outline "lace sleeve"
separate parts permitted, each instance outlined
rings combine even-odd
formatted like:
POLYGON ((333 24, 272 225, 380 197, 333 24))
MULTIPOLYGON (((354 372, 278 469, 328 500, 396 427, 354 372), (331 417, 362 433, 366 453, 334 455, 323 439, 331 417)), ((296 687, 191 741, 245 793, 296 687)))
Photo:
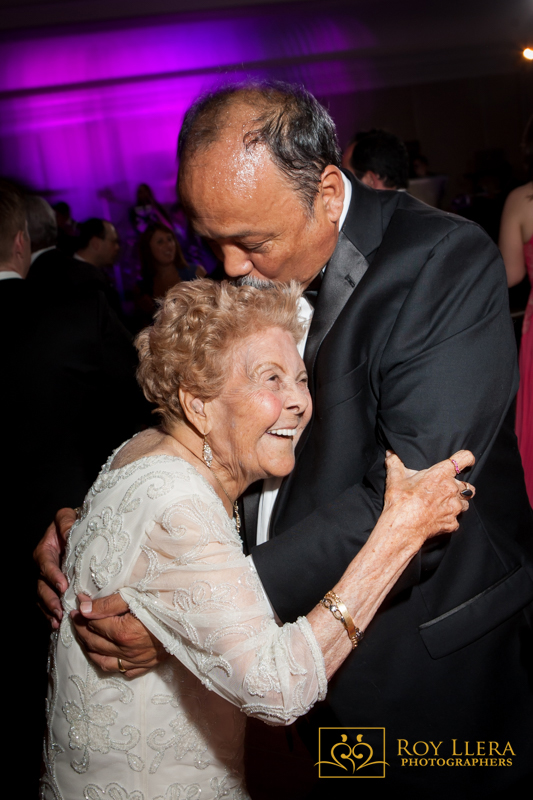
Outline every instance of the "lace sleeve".
POLYGON ((209 688, 239 707, 247 714, 258 717, 271 724, 290 724, 295 718, 306 713, 315 702, 325 697, 327 685, 322 654, 307 619, 302 617, 297 622, 279 627, 274 620, 257 575, 242 552, 242 546, 233 524, 228 518, 219 500, 202 494, 186 498, 167 507, 145 531, 140 554, 132 568, 127 587, 120 592, 132 611, 163 644, 170 653, 175 656, 209 688))

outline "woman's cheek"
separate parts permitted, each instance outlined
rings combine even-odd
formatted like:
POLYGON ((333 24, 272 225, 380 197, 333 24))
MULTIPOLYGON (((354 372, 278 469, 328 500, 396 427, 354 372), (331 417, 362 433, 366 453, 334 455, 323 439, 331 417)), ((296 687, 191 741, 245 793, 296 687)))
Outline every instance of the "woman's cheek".
POLYGON ((255 414, 257 420, 266 431, 278 421, 283 409, 283 403, 278 393, 265 390, 259 390, 254 397, 255 414))

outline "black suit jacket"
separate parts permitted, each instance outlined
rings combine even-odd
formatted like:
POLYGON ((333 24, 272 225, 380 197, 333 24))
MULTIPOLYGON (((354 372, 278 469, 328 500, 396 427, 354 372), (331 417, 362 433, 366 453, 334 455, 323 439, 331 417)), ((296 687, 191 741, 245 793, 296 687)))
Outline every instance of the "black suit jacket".
POLYGON ((253 548, 258 493, 251 491, 245 501, 246 535, 263 585, 280 618, 285 622, 307 613, 338 580, 367 538, 381 510, 385 481, 384 449, 393 448, 409 468, 422 469, 462 448, 472 449, 478 462, 468 477, 478 490, 457 534, 432 540, 413 562, 368 629, 364 641, 339 670, 330 685, 328 701, 334 725, 387 727, 388 782, 424 787, 493 787, 526 774, 531 710, 531 628, 523 611, 533 599, 533 518, 526 494, 516 441, 508 417, 518 380, 504 269, 496 247, 476 224, 429 207, 403 193, 370 190, 355 180, 348 215, 320 289, 305 354, 314 404, 313 417, 299 444, 295 469, 282 485, 272 517, 270 542, 253 548), (462 740, 514 740, 522 755, 509 771, 448 769, 439 771, 439 781, 422 770, 403 768, 394 754, 397 739, 447 741, 462 740))
MULTIPOLYGON (((2 298, 9 307, 10 329, 2 365, 4 390, 2 404, 4 458, 13 466, 4 485, 3 507, 19 528, 20 512, 24 508, 23 539, 29 556, 58 508, 79 506, 106 459, 114 448, 150 421, 150 408, 134 378, 137 360, 130 333, 122 326, 96 282, 87 281, 77 284, 57 283, 52 276, 50 282, 6 281, 2 283, 16 283, 17 292, 0 292, 2 298)), ((7 318, 4 313, 2 323, 3 329, 7 318)))

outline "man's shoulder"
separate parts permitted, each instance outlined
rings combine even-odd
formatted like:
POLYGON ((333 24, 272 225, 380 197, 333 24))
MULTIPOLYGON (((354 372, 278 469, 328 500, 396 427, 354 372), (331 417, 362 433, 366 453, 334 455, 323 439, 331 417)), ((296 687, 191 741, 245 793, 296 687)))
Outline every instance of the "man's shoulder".
POLYGON ((404 247, 411 242, 415 245, 422 243, 426 247, 433 247, 444 239, 478 241, 493 244, 483 229, 475 222, 428 205, 405 192, 372 190, 353 179, 352 184, 352 197, 343 232, 364 256, 369 256, 385 243, 392 248, 399 246, 404 247))
POLYGON ((473 221, 452 213, 433 207, 410 195, 406 192, 396 192, 392 209, 387 209, 389 198, 382 198, 384 218, 387 223, 385 234, 389 231, 390 223, 394 223, 390 231, 395 230, 397 224, 406 224, 417 227, 428 235, 445 236, 455 232, 459 235, 478 237, 489 239, 488 235, 480 225, 473 221))

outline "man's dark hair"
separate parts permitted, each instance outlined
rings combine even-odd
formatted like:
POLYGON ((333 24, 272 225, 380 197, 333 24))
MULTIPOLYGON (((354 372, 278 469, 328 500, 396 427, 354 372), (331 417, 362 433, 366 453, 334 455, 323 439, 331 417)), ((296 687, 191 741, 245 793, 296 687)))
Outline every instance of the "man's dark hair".
POLYGON ((55 214, 52 208, 44 198, 34 195, 28 195, 25 202, 28 222, 28 227, 31 243, 31 248, 33 252, 56 245, 57 241, 57 223, 55 214))
POLYGON ((14 241, 17 234, 21 230, 25 232, 27 220, 23 193, 15 186, 9 182, 4 180, 0 180, 0 263, 9 261, 11 257, 14 241))
POLYGON ((52 205, 53 210, 58 213, 66 217, 70 217, 71 211, 70 207, 68 203, 64 201, 59 201, 52 205))
POLYGON ((387 188, 396 189, 407 188, 409 171, 409 158, 407 148, 401 139, 395 135, 384 130, 374 129, 365 133, 356 134, 356 143, 351 156, 352 167, 357 177, 362 178, 367 171, 372 171, 381 178, 387 188))
POLYGON ((257 144, 265 145, 274 163, 301 196, 306 209, 312 212, 322 173, 326 166, 332 164, 339 167, 341 163, 341 155, 334 123, 326 109, 304 88, 281 82, 273 81, 226 85, 203 95, 190 107, 185 116, 178 140, 178 156, 182 162, 200 150, 204 150, 219 140, 224 124, 223 119, 229 107, 241 103, 251 108, 254 114, 250 129, 243 134, 243 146, 248 149, 257 144))
POLYGON ((79 234, 77 248, 79 250, 85 249, 89 244, 92 238, 97 237, 103 240, 106 238, 106 231, 103 219, 97 218, 91 218, 83 222, 79 227, 79 234))

